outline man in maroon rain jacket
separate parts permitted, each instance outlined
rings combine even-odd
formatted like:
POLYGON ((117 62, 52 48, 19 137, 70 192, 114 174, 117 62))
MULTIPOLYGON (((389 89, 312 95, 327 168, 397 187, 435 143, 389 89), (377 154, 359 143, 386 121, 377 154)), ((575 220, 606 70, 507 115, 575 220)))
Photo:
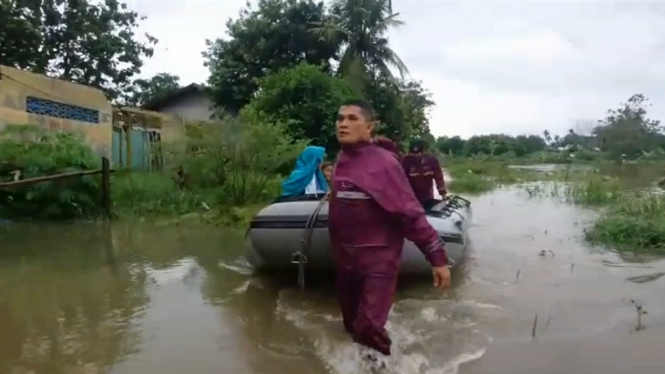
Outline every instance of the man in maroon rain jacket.
POLYGON ((441 167, 436 157, 425 153, 427 143, 422 140, 417 140, 412 143, 410 147, 409 152, 402 160, 402 166, 409 180, 411 186, 416 196, 426 210, 435 202, 433 194, 433 182, 435 182, 438 190, 443 198, 447 193, 441 167))
POLYGON ((350 101, 339 109, 336 125, 338 139, 342 147, 333 174, 329 207, 329 230, 333 253, 337 266, 336 290, 342 311, 344 326, 357 343, 370 347, 386 355, 390 354, 391 341, 384 327, 390 310, 399 272, 402 249, 405 238, 415 243, 433 267, 434 286, 446 290, 450 285, 450 274, 443 242, 427 221, 422 207, 417 200, 395 155, 373 143, 371 139, 374 117, 371 105, 362 101, 350 101))

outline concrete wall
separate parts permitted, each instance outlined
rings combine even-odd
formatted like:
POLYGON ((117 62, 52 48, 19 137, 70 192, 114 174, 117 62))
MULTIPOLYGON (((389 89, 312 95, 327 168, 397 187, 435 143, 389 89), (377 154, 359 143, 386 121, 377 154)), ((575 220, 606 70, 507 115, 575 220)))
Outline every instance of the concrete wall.
POLYGON ((203 91, 199 91, 194 93, 188 94, 169 103, 163 107, 159 108, 159 112, 174 114, 186 121, 208 121, 214 113, 212 109, 212 102, 203 91))
POLYGON ((1 78, 0 83, 0 130, 9 124, 26 124, 39 125, 46 129, 57 131, 73 131, 81 133, 89 144, 100 156, 111 157, 112 141, 112 107, 101 90, 11 68, 0 65, 1 78), (26 112, 27 97, 32 97, 99 111, 99 119, 97 123, 66 119, 43 115, 33 114, 26 112))

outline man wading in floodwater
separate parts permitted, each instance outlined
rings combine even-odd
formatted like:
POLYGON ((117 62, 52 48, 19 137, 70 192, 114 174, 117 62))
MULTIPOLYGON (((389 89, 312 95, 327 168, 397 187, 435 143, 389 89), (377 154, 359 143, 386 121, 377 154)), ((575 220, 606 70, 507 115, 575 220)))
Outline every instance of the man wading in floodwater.
POLYGON ((329 210, 329 230, 333 253, 337 266, 336 292, 342 310, 344 327, 352 335, 355 342, 372 348, 385 355, 390 355, 391 340, 384 328, 391 308, 400 266, 402 249, 405 238, 414 242, 433 266, 434 286, 443 290, 450 286, 450 274, 443 242, 427 221, 422 206, 416 198, 401 166, 395 155, 373 143, 371 138, 374 122, 373 108, 365 101, 349 101, 339 109, 336 125, 337 136, 342 148, 333 172, 329 210))

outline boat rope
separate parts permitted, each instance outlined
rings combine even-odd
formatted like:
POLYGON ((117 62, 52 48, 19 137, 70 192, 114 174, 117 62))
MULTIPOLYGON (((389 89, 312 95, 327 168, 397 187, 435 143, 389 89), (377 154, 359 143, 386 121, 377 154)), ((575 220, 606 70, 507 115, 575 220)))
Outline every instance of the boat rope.
POLYGON ((318 218, 318 216, 323 206, 328 200, 330 194, 326 194, 321 200, 306 222, 305 229, 303 236, 301 239, 301 249, 293 254, 292 263, 298 264, 298 285, 301 291, 304 291, 305 285, 305 266, 308 261, 307 256, 308 251, 310 248, 315 224, 318 218))

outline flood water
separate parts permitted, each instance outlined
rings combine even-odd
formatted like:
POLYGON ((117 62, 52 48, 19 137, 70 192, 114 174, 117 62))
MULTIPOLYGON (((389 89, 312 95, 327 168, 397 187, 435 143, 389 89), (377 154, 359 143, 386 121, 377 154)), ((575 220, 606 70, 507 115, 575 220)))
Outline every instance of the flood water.
MULTIPOLYGON (((311 283, 303 294, 295 288, 295 278, 281 281, 253 276, 242 258, 242 232, 208 227, 160 227, 141 225, 78 224, 74 225, 0 225, 0 373, 69 373, 188 374, 229 373, 311 374, 326 373, 353 374, 366 372, 357 346, 343 333, 340 316, 329 284, 311 283)), ((513 187, 473 198, 472 248, 465 263, 453 271, 454 288, 446 294, 433 290, 428 282, 402 286, 388 326, 394 340, 394 354, 389 360, 385 373, 413 374, 560 373, 610 374, 615 373, 662 373, 665 368, 661 342, 665 341, 665 260, 625 258, 584 245, 581 232, 597 214, 548 199, 529 200, 526 192, 513 187), (637 314, 631 299, 642 304, 649 314, 643 317, 644 330, 636 332, 637 314), (533 337, 535 315, 538 319, 533 337)))

